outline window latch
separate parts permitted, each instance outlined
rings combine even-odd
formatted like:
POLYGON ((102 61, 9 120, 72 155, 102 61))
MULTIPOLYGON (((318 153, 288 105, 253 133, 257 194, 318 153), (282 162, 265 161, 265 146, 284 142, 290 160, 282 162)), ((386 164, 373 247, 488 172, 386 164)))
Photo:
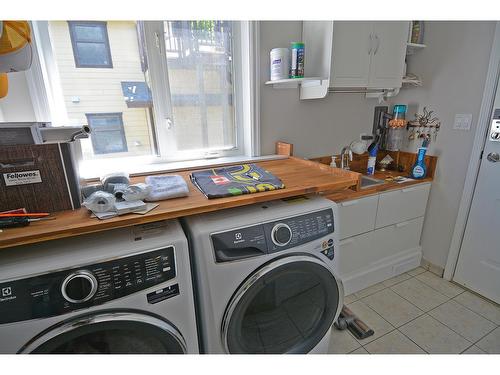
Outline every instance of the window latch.
POLYGON ((173 122, 171 118, 167 118, 166 121, 168 131, 169 130, 171 130, 173 126, 173 122))
POLYGON ((156 48, 157 48, 159 53, 161 54, 161 50, 160 37, 158 32, 156 32, 154 33, 155 39, 156 48))

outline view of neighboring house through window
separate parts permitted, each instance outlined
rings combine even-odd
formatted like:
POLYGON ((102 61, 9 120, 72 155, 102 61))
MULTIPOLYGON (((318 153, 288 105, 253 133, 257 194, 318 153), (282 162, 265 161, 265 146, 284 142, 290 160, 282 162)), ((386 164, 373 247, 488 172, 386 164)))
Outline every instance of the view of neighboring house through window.
POLYGON ((75 125, 89 124, 94 132, 90 138, 81 141, 84 160, 94 159, 154 155, 156 150, 151 94, 146 78, 148 72, 143 70, 136 21, 113 21, 94 23, 81 22, 49 21, 48 25, 52 50, 57 67, 62 94, 63 104, 70 124, 75 125), (135 94, 141 91, 140 98, 135 94), (82 65, 84 61, 88 66, 82 65))
POLYGON ((159 157, 163 160, 185 160, 202 157, 213 152, 229 155, 240 152, 235 117, 235 90, 233 64, 233 23, 226 21, 170 21, 160 22, 118 21, 97 22, 63 21, 49 21, 45 27, 50 40, 50 49, 57 68, 57 76, 60 83, 61 103, 70 125, 89 124, 93 131, 90 138, 81 141, 84 160, 144 156, 159 157))
POLYGON ((112 68, 112 60, 106 24, 105 22, 79 22, 71 21, 69 25, 75 63, 77 67, 89 67, 112 68))

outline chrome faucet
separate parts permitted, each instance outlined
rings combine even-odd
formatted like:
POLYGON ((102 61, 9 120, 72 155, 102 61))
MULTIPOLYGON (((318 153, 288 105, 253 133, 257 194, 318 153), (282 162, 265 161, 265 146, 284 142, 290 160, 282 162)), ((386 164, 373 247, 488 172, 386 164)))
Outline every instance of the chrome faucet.
POLYGON ((350 146, 346 146, 342 148, 340 156, 341 160, 341 169, 350 170, 349 164, 350 163, 348 162, 353 160, 353 154, 351 149, 350 146))

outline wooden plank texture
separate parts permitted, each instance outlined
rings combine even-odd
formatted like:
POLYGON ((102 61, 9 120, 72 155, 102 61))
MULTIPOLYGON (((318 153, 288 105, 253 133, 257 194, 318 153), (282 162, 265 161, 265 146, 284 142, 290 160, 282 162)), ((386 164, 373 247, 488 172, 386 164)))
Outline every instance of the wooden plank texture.
MULTIPOLYGON (((354 172, 346 171, 306 160, 291 157, 286 159, 266 161, 255 163, 282 179, 286 187, 285 189, 233 197, 209 200, 189 181, 190 170, 174 173, 181 175, 188 183, 190 196, 158 202, 159 206, 146 215, 130 214, 102 221, 95 218, 90 218, 90 212, 84 208, 72 211, 63 211, 55 213, 56 220, 36 222, 31 223, 29 227, 4 229, 0 236, 0 248, 4 248, 91 233, 116 228, 129 226, 207 212, 305 194, 343 190, 356 185, 360 175, 354 172)), ((136 177, 132 182, 142 182, 145 177, 136 177)))

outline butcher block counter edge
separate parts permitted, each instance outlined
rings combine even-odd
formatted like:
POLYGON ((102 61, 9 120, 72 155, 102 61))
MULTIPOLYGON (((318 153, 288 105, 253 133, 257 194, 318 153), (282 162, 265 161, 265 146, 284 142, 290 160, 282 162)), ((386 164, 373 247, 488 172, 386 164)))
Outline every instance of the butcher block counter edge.
MULTIPOLYGON (((0 248, 5 248, 57 239, 65 238, 107 230, 170 219, 246 205, 313 193, 342 191, 358 185, 360 173, 334 168, 315 162, 293 157, 289 157, 284 159, 255 162, 260 166, 279 177, 285 185, 285 189, 264 192, 209 200, 190 182, 189 175, 195 168, 176 172, 184 178, 188 184, 190 196, 157 202, 159 206, 145 215, 130 214, 106 220, 100 220, 90 217, 90 212, 84 208, 53 213, 55 220, 35 222, 26 227, 4 229, 0 234, 0 248)), ((131 179, 133 183, 142 182, 145 177, 135 177, 131 179)))

